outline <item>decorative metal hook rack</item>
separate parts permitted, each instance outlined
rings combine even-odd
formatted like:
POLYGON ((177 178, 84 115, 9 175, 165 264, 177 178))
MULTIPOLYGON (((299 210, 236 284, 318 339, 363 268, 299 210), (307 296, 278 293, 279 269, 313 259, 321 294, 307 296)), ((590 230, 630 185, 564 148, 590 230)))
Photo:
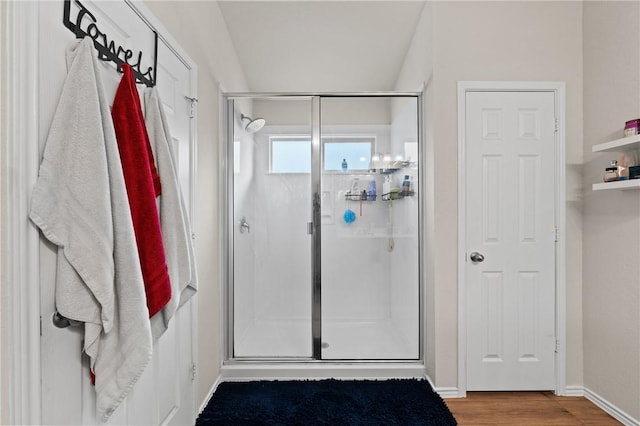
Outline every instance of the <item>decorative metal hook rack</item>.
POLYGON ((64 0, 64 7, 63 24, 76 35, 76 38, 84 38, 86 35, 93 39, 95 48, 98 52, 98 58, 102 60, 114 62, 117 66, 117 70, 121 71, 121 66, 125 64, 130 65, 137 81, 151 87, 155 85, 157 74, 158 35, 156 31, 151 28, 154 34, 154 61, 152 67, 148 67, 146 71, 141 70, 142 55, 142 51, 138 52, 135 56, 132 50, 124 48, 108 38, 107 34, 99 29, 97 25, 97 20, 94 15, 78 0, 73 1, 80 8, 74 22, 71 19, 71 0, 64 0))

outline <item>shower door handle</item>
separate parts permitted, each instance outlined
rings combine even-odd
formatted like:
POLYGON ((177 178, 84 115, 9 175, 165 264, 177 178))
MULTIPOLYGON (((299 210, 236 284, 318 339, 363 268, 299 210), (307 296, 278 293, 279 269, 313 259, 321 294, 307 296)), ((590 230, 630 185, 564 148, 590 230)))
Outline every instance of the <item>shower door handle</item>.
POLYGON ((309 235, 313 235, 313 222, 307 222, 307 234, 309 235))

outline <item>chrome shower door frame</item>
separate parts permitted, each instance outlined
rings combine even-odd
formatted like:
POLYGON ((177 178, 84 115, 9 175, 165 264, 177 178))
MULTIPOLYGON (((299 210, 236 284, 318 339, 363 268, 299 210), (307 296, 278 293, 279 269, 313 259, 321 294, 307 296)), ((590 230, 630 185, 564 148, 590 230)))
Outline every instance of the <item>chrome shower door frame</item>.
POLYGON ((419 311, 418 338, 419 356, 418 360, 349 360, 349 364, 386 364, 414 366, 423 366, 425 349, 424 300, 424 275, 422 257, 424 253, 424 204, 423 197, 424 179, 423 164, 424 148, 423 123, 424 109, 422 92, 347 92, 343 93, 222 93, 222 130, 223 138, 220 148, 221 183, 220 190, 223 206, 221 220, 222 291, 222 309, 224 338, 223 357, 223 365, 241 365, 265 363, 304 363, 343 364, 344 361, 322 360, 322 308, 321 301, 322 283, 321 234, 322 230, 321 221, 322 148, 321 143, 321 98, 383 98, 414 97, 417 103, 418 180, 419 191, 418 196, 418 281, 419 311), (270 358, 266 357, 254 358, 234 358, 234 298, 233 294, 234 276, 234 151, 233 147, 234 135, 234 101, 238 99, 269 99, 310 99, 312 112, 311 133, 312 163, 311 172, 311 203, 312 220, 310 228, 311 239, 311 266, 312 304, 311 309, 312 357, 270 358))

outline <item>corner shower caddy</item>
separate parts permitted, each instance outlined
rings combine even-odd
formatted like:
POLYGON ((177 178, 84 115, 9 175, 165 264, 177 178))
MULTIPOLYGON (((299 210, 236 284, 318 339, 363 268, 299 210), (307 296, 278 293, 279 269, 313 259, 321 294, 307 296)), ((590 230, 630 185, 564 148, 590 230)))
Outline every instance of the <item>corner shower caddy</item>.
POLYGON ((350 201, 356 201, 371 202, 376 201, 379 197, 381 201, 390 201, 397 200, 408 197, 411 197, 415 195, 415 191, 411 191, 407 192, 398 191, 397 198, 391 198, 391 193, 386 193, 379 195, 381 196, 376 195, 372 196, 367 196, 367 198, 363 198, 361 194, 352 195, 354 194, 345 194, 345 200, 350 201))
MULTIPOLYGON (((640 147, 640 135, 636 135, 634 136, 626 137, 603 143, 594 145, 592 147, 592 152, 616 152, 634 150, 638 150, 640 147)), ((592 190, 610 190, 614 189, 625 190, 640 190, 640 179, 635 179, 631 180, 627 180, 599 183, 592 184, 592 190)))
MULTIPOLYGON (((415 196, 415 191, 404 192, 399 190, 397 193, 397 198, 391 198, 391 192, 372 196, 367 195, 367 198, 363 198, 361 194, 353 194, 347 193, 343 196, 346 201, 355 201, 372 202, 377 200, 378 198, 382 201, 389 201, 415 196)), ((410 167, 412 163, 403 160, 402 167, 395 167, 389 168, 373 169, 359 173, 353 173, 351 174, 372 175, 390 175, 410 167)))

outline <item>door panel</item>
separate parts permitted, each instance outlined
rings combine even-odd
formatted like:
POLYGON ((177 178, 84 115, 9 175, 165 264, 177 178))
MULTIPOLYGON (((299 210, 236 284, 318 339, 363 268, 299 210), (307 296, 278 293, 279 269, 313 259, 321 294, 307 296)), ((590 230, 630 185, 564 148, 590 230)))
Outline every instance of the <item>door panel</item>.
POLYGON ((474 262, 468 257, 466 265, 467 335, 467 390, 520 390, 551 389, 555 388, 555 259, 554 167, 555 133, 555 100, 552 92, 468 92, 466 100, 466 157, 467 161, 466 194, 466 245, 468 253, 479 252, 485 257, 483 261, 474 262))
POLYGON ((321 166, 323 210, 321 214, 321 264, 322 360, 415 360, 420 357, 419 340, 419 217, 418 98, 409 97, 338 97, 321 99, 321 140, 323 156, 321 166), (405 176, 409 177, 411 190, 391 199, 390 189, 400 190, 405 176), (344 220, 349 211, 352 215, 350 220, 344 220), (346 163, 346 170, 341 167, 343 158, 346 163), (376 195, 369 196, 374 186, 376 195))
POLYGON ((259 99, 243 98, 229 101, 229 110, 233 117, 233 134, 229 141, 230 159, 229 164, 235 164, 232 193, 233 198, 230 226, 232 242, 233 300, 233 356, 237 358, 310 358, 312 354, 311 319, 312 311, 311 281, 312 238, 306 225, 312 221, 311 171, 311 98, 284 99, 280 98, 259 99), (267 124, 257 132, 247 131, 246 127, 250 120, 246 117, 264 118, 267 124))
MULTIPOLYGON (((51 319, 56 309, 54 296, 56 263, 56 251, 45 239, 41 237, 40 252, 41 314, 42 318, 41 359, 42 383, 42 424, 100 424, 95 415, 95 391, 90 381, 87 358, 82 355, 82 327, 55 328, 51 319)), ((110 419, 108 424, 192 424, 195 416, 195 390, 192 376, 193 342, 193 298, 177 311, 166 333, 154 344, 153 358, 127 398, 110 419)), ((159 39, 157 81, 174 142, 181 188, 190 217, 192 213, 193 170, 191 160, 194 144, 189 106, 184 96, 193 96, 191 70, 159 39)), ((39 2, 39 57, 41 68, 39 87, 39 135, 40 151, 44 147, 50 123, 66 76, 65 49, 75 36, 62 24, 63 1, 39 2)), ((93 2, 86 0, 81 3, 92 12, 99 28, 117 43, 134 51, 143 51, 143 65, 152 66, 154 46, 153 34, 136 13, 124 2, 93 2)), ((103 63, 102 73, 107 95, 112 99, 121 77, 112 63, 103 63)), ((77 14, 77 6, 72 2, 72 21, 77 14)), ((144 87, 139 85, 140 94, 144 87)), ((81 28, 86 29, 87 21, 81 28)))

